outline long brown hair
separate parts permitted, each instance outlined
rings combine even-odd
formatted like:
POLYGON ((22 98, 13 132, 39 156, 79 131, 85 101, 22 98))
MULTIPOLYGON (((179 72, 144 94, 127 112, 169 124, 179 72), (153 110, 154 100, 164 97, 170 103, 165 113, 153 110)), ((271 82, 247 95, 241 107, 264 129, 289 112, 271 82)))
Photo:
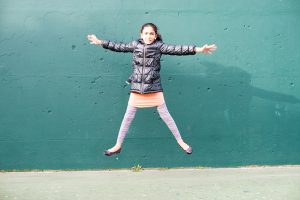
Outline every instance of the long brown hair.
POLYGON ((146 23, 142 25, 140 32, 142 33, 144 28, 149 26, 152 27, 157 36, 156 40, 158 40, 162 41, 162 36, 158 33, 158 29, 156 25, 152 23, 146 23))

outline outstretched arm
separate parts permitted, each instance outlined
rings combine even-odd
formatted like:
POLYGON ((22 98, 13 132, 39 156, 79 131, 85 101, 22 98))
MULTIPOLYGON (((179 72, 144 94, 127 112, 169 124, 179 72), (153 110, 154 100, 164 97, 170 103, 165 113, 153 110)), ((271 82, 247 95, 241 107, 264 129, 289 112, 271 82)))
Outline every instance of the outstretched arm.
POLYGON ((172 45, 164 43, 161 43, 159 48, 161 53, 163 54, 172 55, 193 55, 197 52, 195 50, 196 46, 192 45, 172 45))
POLYGON ((207 53, 211 54, 212 52, 216 50, 217 46, 215 44, 211 45, 207 45, 207 44, 201 47, 197 47, 193 45, 171 45, 163 43, 162 43, 160 47, 160 49, 161 53, 171 55, 193 55, 197 53, 207 53))
POLYGON ((101 45, 102 45, 103 48, 118 52, 133 52, 134 46, 134 42, 126 43, 120 43, 110 41, 102 40, 99 39, 93 34, 89 35, 88 34, 87 38, 90 42, 90 44, 101 45))

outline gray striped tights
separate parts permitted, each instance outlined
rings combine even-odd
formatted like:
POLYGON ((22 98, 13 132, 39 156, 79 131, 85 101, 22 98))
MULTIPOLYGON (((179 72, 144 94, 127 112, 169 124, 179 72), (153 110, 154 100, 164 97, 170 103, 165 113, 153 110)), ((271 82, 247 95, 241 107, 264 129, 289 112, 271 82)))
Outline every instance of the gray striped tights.
MULTIPOLYGON (((118 146, 121 146, 128 130, 133 119, 134 119, 136 112, 138 108, 128 105, 123 119, 119 130, 117 141, 118 146)), ((174 136, 177 141, 181 140, 181 136, 179 131, 175 123, 175 122, 169 112, 165 103, 157 107, 157 110, 161 118, 166 124, 174 136)))

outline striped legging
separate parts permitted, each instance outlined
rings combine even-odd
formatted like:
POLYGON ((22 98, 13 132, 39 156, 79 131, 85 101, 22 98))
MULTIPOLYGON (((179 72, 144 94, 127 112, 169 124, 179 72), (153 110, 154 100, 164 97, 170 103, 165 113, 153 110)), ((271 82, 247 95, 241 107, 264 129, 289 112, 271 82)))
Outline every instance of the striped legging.
MULTIPOLYGON (((133 119, 134 119, 136 112, 138 108, 128 105, 123 119, 119 131, 117 140, 117 144, 121 145, 122 144, 128 130, 133 119)), ((174 136, 176 140, 181 140, 181 136, 179 131, 175 123, 175 122, 169 112, 165 103, 157 107, 157 110, 161 118, 166 124, 174 136)))

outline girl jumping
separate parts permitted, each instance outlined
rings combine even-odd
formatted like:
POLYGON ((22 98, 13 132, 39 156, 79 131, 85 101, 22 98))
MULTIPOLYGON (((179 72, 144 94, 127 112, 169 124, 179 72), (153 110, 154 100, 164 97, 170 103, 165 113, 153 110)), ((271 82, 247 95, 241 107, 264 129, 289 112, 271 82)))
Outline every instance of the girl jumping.
POLYGON ((133 69, 132 73, 126 82, 131 85, 130 91, 130 95, 126 111, 120 127, 116 143, 114 147, 104 151, 104 154, 108 156, 121 152, 122 143, 138 108, 157 107, 157 110, 161 118, 166 124, 174 136, 181 148, 188 154, 192 154, 192 147, 184 142, 174 121, 168 110, 164 99, 162 86, 160 76, 160 59, 162 54, 173 55, 193 55, 197 53, 207 53, 211 54, 217 48, 215 44, 211 45, 205 45, 201 47, 197 47, 193 45, 170 45, 164 43, 156 25, 152 23, 146 23, 141 27, 140 34, 141 38, 128 43, 117 43, 112 41, 100 40, 93 34, 87 36, 87 38, 90 42, 90 44, 101 45, 103 48, 118 52, 129 52, 133 53, 133 69))

